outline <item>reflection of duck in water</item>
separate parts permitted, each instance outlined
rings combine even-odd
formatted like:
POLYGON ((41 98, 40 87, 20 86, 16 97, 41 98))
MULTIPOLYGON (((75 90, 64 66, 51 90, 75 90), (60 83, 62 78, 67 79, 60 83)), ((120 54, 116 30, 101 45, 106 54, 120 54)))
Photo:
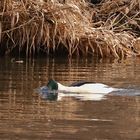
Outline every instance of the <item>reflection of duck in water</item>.
POLYGON ((61 99, 61 97, 66 96, 70 96, 75 97, 79 99, 86 100, 98 100, 102 99, 105 95, 111 92, 116 90, 117 89, 108 86, 104 84, 99 83, 83 82, 78 82, 74 83, 69 86, 65 86, 53 80, 49 80, 49 81, 47 85, 48 86, 44 86, 39 89, 38 88, 38 92, 42 95, 42 97, 46 99, 51 100, 61 99))

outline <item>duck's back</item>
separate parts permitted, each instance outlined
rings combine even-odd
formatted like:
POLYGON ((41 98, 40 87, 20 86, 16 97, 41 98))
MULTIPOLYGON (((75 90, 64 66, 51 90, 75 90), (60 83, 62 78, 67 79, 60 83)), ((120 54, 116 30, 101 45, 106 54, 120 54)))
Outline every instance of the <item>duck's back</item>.
POLYGON ((70 85, 70 87, 73 87, 78 86, 76 87, 81 86, 85 84, 93 84, 93 82, 81 81, 77 81, 79 82, 75 82, 70 85))
POLYGON ((74 83, 67 87, 68 86, 64 86, 59 83, 60 90, 64 90, 68 92, 72 92, 85 93, 95 93, 99 94, 99 93, 103 94, 107 94, 115 90, 115 88, 113 88, 101 83, 97 83, 89 82, 82 81, 74 83))
POLYGON ((86 89, 88 92, 95 93, 101 93, 106 94, 111 92, 115 90, 115 88, 113 88, 101 83, 86 83, 88 84, 84 84, 80 86, 82 89, 86 89))

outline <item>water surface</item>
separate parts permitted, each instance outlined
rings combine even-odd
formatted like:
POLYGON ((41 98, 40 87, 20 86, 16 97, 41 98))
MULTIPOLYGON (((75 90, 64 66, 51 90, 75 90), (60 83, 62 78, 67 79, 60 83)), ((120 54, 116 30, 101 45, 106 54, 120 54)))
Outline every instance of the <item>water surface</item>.
POLYGON ((23 64, 12 63, 10 58, 0 58, 0 139, 5 140, 17 139, 24 140, 30 139, 37 140, 41 139, 58 140, 106 140, 110 139, 117 140, 138 140, 140 137, 140 96, 131 96, 135 93, 140 93, 140 59, 138 58, 124 60, 120 61, 114 60, 96 60, 92 58, 85 59, 85 58, 64 59, 60 58, 54 59, 43 58, 33 59, 25 59, 23 64), (66 97, 59 101, 49 101, 42 99, 39 95, 34 92, 34 89, 46 84, 50 78, 54 79, 65 85, 69 85, 76 81, 83 80, 103 83, 116 88, 123 88, 128 90, 124 92, 124 96, 119 95, 107 96, 104 100, 98 101, 93 101, 85 100, 87 101, 78 100, 73 97, 66 97))

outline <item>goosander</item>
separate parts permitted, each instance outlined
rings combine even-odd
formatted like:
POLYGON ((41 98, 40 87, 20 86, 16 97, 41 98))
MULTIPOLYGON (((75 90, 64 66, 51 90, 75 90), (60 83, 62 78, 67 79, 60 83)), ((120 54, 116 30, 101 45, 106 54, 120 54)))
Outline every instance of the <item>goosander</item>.
POLYGON ((113 88, 101 83, 83 82, 78 82, 74 83, 69 86, 65 86, 54 80, 49 80, 47 86, 42 86, 44 87, 39 88, 38 92, 40 93, 43 98, 50 100, 62 99, 62 97, 67 96, 75 97, 82 100, 99 100, 103 99, 103 97, 107 94, 117 90, 116 88, 113 88))

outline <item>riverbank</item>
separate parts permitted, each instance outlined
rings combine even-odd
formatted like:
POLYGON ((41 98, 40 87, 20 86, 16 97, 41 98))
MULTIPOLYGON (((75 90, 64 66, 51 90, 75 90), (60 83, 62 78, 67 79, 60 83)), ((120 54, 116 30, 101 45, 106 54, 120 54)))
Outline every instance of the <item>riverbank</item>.
POLYGON ((0 54, 5 55, 23 53, 27 56, 31 56, 35 54, 42 53, 47 55, 54 54, 60 55, 64 53, 69 56, 78 55, 93 55, 101 57, 115 57, 117 58, 129 56, 138 56, 140 52, 139 42, 140 30, 140 11, 140 3, 135 0, 130 1, 128 0, 121 1, 123 0, 103 0, 98 4, 93 5, 84 0, 73 0, 66 2, 60 2, 60 0, 52 0, 48 1, 38 0, 34 1, 30 0, 2 0, 0 5, 0 40, 1 44, 0 49, 0 54))

